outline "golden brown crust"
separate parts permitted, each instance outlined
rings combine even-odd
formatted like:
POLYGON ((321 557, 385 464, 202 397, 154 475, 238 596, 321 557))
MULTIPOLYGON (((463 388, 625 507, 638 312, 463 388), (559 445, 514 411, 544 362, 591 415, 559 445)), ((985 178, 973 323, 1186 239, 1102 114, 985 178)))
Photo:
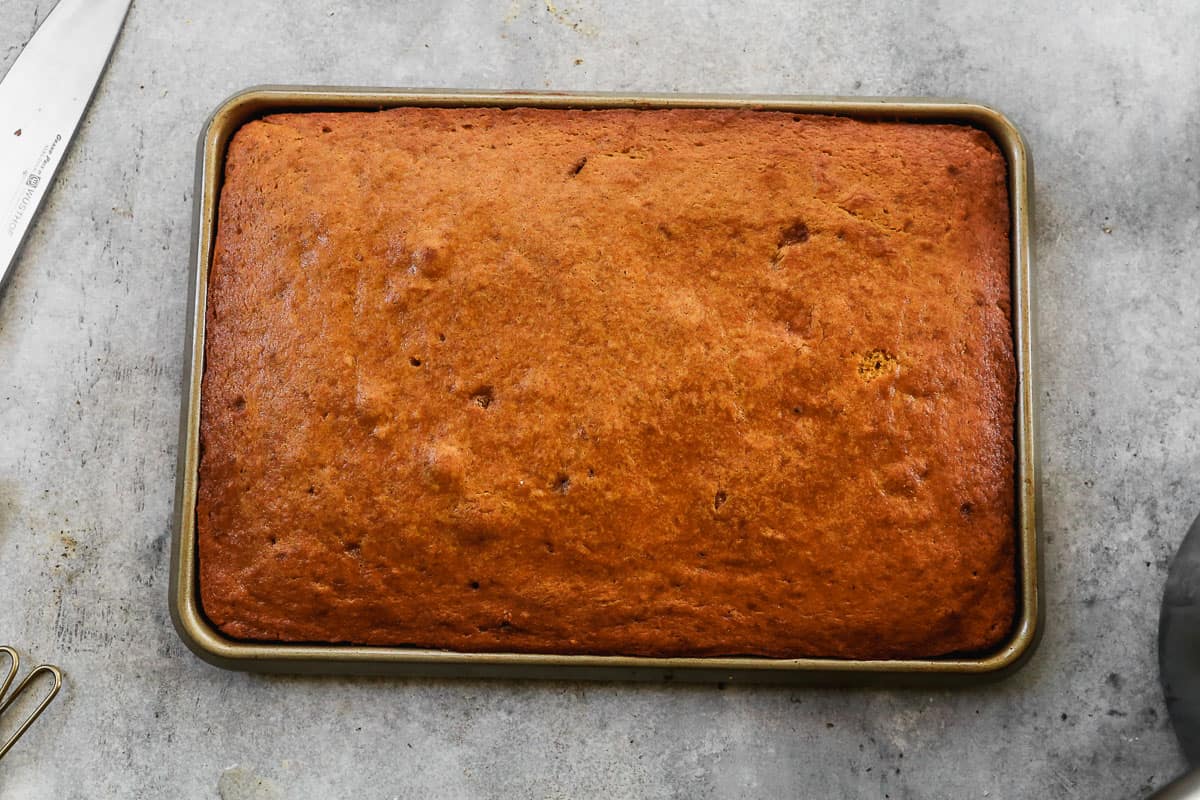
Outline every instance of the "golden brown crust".
POLYGON ((663 655, 922 657, 993 647, 1009 632, 1014 613, 1013 357, 1009 313, 1009 217, 1003 158, 986 134, 970 128, 735 111, 401 109, 382 112, 279 115, 245 125, 230 144, 209 288, 198 510, 201 596, 205 612, 222 631, 236 638, 424 646, 456 650, 663 655))

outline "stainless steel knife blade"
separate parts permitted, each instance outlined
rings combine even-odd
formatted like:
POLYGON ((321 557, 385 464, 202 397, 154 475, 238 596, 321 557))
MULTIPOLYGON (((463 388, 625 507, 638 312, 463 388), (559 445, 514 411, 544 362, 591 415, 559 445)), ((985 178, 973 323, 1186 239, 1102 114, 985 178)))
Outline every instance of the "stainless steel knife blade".
POLYGON ((8 282, 19 250, 46 195, 104 69, 132 0, 60 0, 32 37, 0 83, 0 294, 8 282))
POLYGON ((1200 800, 1200 518, 1197 518, 1187 532, 1170 564, 1161 606, 1159 632, 1159 654, 1160 676, 1169 715, 1184 754, 1192 766, 1192 770, 1152 796, 1152 800, 1200 800))
POLYGON ((1200 517, 1188 531, 1170 565, 1161 607, 1159 641, 1160 675, 1170 717, 1184 753, 1192 764, 1200 766, 1200 517))

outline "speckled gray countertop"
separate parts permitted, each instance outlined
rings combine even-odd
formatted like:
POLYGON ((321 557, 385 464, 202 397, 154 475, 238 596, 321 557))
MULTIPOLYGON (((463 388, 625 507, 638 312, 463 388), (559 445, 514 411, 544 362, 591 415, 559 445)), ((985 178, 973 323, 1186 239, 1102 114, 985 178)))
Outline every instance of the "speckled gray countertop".
MULTIPOLYGON (((1156 628, 1159 597, 1169 557, 1200 505, 1200 55, 1200 3, 1110 0, 1050 11, 1041 1, 602 3, 598 0, 207 2, 137 0, 110 68, 0 305, 0 640, 65 667, 69 681, 56 704, 0 766, 0 797, 26 800, 93 797, 272 798, 640 797, 1135 798, 1183 768, 1156 681, 1156 628), (962 96, 1006 112, 1027 136, 1036 164, 1036 288, 1039 294, 1046 634, 1031 664, 1004 683, 957 691, 778 688, 269 677, 224 672, 201 663, 179 642, 168 620, 166 597, 195 139, 207 112, 232 91, 254 84, 288 82, 442 87, 962 96)), ((6 69, 52 0, 0 0, 0 70, 6 69)))

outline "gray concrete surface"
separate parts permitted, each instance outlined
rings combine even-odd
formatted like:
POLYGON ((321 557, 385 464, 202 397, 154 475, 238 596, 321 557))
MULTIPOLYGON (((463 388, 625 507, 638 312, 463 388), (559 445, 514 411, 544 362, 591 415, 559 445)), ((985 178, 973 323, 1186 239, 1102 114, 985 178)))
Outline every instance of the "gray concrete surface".
MULTIPOLYGON (((106 77, 0 307, 0 638, 67 669, 69 681, 58 703, 0 766, 0 797, 8 798, 563 797, 1127 798, 1139 796, 1183 767, 1160 695, 1156 664, 1157 607, 1168 558, 1200 506, 1196 472, 1200 462, 1200 56, 1200 6, 1187 0, 1085 2, 1049 11, 1041 1, 604 3, 594 0, 393 3, 371 0, 195 2, 138 0, 106 77), (961 691, 845 690, 257 677, 209 668, 185 650, 168 623, 166 587, 195 138, 207 111, 234 89, 265 82, 419 86, 966 96, 1000 107, 1024 130, 1035 157, 1047 622, 1041 649, 1026 670, 1004 683, 961 691)), ((0 0, 0 70, 6 69, 52 0, 0 0)))

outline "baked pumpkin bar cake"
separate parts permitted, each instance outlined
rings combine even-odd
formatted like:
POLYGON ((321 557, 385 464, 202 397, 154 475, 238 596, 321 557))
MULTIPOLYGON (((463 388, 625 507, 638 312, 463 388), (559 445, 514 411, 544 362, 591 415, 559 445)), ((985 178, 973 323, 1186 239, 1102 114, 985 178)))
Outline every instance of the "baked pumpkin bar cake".
POLYGON ((995 647, 1011 630, 1015 609, 1014 444, 1015 373, 1010 315, 1009 210, 1004 159, 987 134, 967 126, 879 122, 750 110, 399 109, 376 112, 279 114, 245 124, 229 144, 208 288, 197 517, 201 600, 206 616, 230 638, 282 642, 335 642, 477 651, 692 656, 930 657, 995 647))

